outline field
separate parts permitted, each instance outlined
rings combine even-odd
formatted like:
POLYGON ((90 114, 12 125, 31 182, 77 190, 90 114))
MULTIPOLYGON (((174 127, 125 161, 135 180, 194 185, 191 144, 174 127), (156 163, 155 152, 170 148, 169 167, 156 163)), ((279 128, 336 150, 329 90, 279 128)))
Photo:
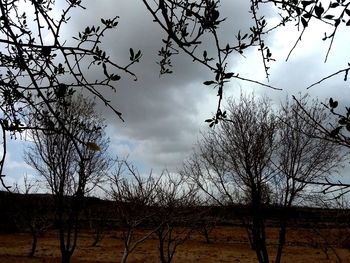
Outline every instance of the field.
MULTIPOLYGON (((207 263, 212 262, 256 262, 254 251, 249 246, 246 233, 244 229, 240 227, 226 227, 216 227, 210 235, 211 239, 211 243, 207 244, 204 240, 203 236, 196 232, 192 234, 189 240, 178 248, 173 261, 174 263, 191 262, 207 263)), ((349 250, 344 248, 344 240, 348 238, 347 233, 342 229, 324 229, 317 232, 309 229, 290 229, 288 233, 287 242, 282 262, 300 263, 305 262, 318 262, 322 263, 331 262, 350 262, 350 255, 349 250)), ((26 263, 55 263, 59 262, 59 254, 57 234, 54 232, 49 232, 39 238, 35 257, 31 258, 27 256, 31 245, 31 236, 28 234, 0 234, 0 263, 7 263, 21 262, 26 263)), ((113 232, 105 233, 104 237, 97 247, 92 247, 93 237, 93 233, 86 232, 81 233, 78 246, 73 256, 72 263, 77 263, 84 262, 89 263, 102 262, 106 263, 119 262, 123 251, 123 245, 120 232, 113 232)), ((157 241, 153 236, 150 239, 143 243, 131 254, 128 262, 135 263, 148 263, 159 262, 158 257, 158 246, 157 241)), ((275 248, 275 243, 277 232, 275 228, 268 229, 270 255, 273 259, 275 248)))

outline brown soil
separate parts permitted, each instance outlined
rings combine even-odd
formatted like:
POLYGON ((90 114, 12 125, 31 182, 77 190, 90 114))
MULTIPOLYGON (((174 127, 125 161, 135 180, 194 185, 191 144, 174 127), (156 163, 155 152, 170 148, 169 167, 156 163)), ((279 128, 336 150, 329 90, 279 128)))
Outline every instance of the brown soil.
MULTIPOLYGON (((205 243, 203 236, 197 233, 192 234, 190 239, 185 243, 179 247, 175 255, 173 262, 178 263, 186 262, 191 263, 198 262, 202 263, 217 262, 240 262, 244 263, 253 262, 257 262, 254 251, 250 248, 245 230, 239 227, 217 227, 211 234, 211 238, 212 242, 209 244, 205 243)), ((343 263, 350 262, 350 255, 347 242, 348 235, 344 230, 338 229, 331 229, 323 230, 318 234, 313 231, 305 229, 291 229, 288 233, 288 242, 284 251, 282 262, 293 263, 316 262, 324 263, 337 262, 341 261, 343 263)), ((28 263, 56 263, 60 262, 60 257, 57 234, 52 231, 39 238, 35 257, 31 258, 27 256, 29 252, 31 244, 31 236, 28 234, 22 234, 0 235, 0 263, 15 263, 19 262, 28 263)), ((73 256, 72 263, 120 262, 123 249, 123 245, 121 237, 121 233, 117 232, 106 233, 103 239, 97 247, 91 247, 93 240, 93 234, 88 232, 83 232, 80 237, 78 246, 73 256)), ((150 263, 159 262, 158 257, 158 244, 156 239, 152 237, 148 240, 140 245, 130 256, 128 262, 133 263, 150 263)), ((269 251, 272 259, 274 257, 277 229, 268 229, 269 243, 269 251)))

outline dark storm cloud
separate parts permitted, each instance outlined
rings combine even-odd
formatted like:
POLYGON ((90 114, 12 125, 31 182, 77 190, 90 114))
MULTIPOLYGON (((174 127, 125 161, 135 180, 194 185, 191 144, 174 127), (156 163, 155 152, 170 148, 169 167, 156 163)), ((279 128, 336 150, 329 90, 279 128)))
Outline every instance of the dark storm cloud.
MULTIPOLYGON (((124 75, 117 85, 117 93, 107 91, 104 93, 114 106, 123 113, 125 124, 100 105, 99 109, 106 117, 109 123, 109 134, 112 140, 112 147, 117 153, 124 154, 129 152, 130 158, 142 163, 149 168, 167 168, 174 169, 189 154, 199 135, 199 130, 207 128, 203 121, 215 111, 217 99, 215 90, 202 85, 203 81, 211 79, 211 72, 200 65, 191 61, 187 56, 179 55, 174 58, 174 74, 165 76, 159 77, 159 67, 156 63, 158 50, 161 46, 161 40, 164 35, 157 24, 153 23, 151 15, 147 12, 141 1, 103 0, 86 2, 87 11, 77 12, 70 29, 73 33, 99 21, 101 17, 109 17, 120 16, 118 27, 106 35, 104 47, 117 62, 128 63, 129 48, 142 51, 143 56, 139 64, 132 68, 139 78, 136 82, 124 75)), ((269 43, 273 45, 280 61, 272 64, 270 84, 283 89, 283 91, 276 91, 243 82, 232 81, 227 96, 239 94, 240 90, 247 91, 253 91, 258 94, 264 93, 276 100, 284 99, 286 94, 295 95, 300 91, 307 92, 306 86, 331 71, 332 66, 324 66, 318 49, 306 49, 302 45, 287 63, 283 61, 288 53, 278 53, 282 48, 280 42, 284 42, 288 36, 288 31, 283 34, 271 34, 269 43)), ((232 42, 234 35, 241 29, 243 34, 252 25, 251 14, 248 13, 250 2, 245 0, 235 1, 222 1, 220 13, 227 18, 219 32, 223 42, 232 42)), ((266 82, 258 51, 251 51, 246 58, 234 56, 232 60, 232 70, 248 77, 266 82)), ((319 87, 313 88, 308 92, 324 97, 329 96, 335 87, 340 87, 337 81, 323 89, 319 87)), ((211 53, 213 47, 210 41, 205 48, 211 53)))
MULTIPOLYGON (((90 2, 86 4, 87 9, 84 13, 84 19, 79 20, 75 19, 74 25, 76 29, 98 22, 101 17, 107 17, 120 16, 118 27, 105 38, 104 47, 112 57, 121 63, 128 63, 129 48, 142 51, 143 56, 139 64, 132 68, 139 78, 136 82, 124 75, 121 81, 117 82, 117 93, 108 92, 104 93, 118 110, 122 112, 125 123, 121 122, 101 105, 100 109, 107 118, 110 125, 109 132, 115 149, 130 149, 130 159, 135 158, 151 167, 160 168, 175 168, 188 155, 196 140, 200 129, 205 126, 204 119, 211 117, 211 112, 215 112, 216 92, 210 88, 202 85, 203 81, 207 80, 212 77, 210 72, 187 57, 179 55, 173 58, 174 74, 159 77, 159 65, 156 64, 158 51, 162 44, 161 40, 164 35, 157 24, 153 23, 151 15, 147 12, 141 1, 106 1, 90 2)), ((247 1, 237 1, 235 7, 230 0, 222 8, 223 16, 234 14, 238 24, 242 26, 246 25, 240 4, 247 1)), ((221 31, 223 38, 227 38, 227 42, 231 41, 236 30, 230 26, 221 31)), ((213 46, 208 44, 207 48, 210 55, 213 46)))

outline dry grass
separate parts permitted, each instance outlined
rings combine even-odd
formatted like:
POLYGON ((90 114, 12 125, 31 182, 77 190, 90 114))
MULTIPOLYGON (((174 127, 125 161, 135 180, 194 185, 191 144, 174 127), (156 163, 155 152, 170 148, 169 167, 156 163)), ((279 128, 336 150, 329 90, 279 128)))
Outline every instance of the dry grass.
MULTIPOLYGON (((174 263, 193 262, 207 263, 212 262, 256 262, 255 252, 251 250, 246 237, 246 233, 244 229, 239 227, 217 227, 211 234, 212 244, 206 244, 203 237, 195 232, 186 243, 178 248, 174 258, 174 263)), ((348 249, 341 248, 342 244, 339 243, 345 233, 338 229, 329 229, 321 231, 321 236, 310 230, 300 229, 291 229, 288 233, 288 241, 282 262, 298 263, 307 262, 317 262, 324 263, 337 262, 337 258, 334 251, 338 254, 342 263, 350 262, 350 255, 348 249), (329 260, 325 254, 327 246, 323 237, 326 237, 326 242, 330 243, 335 250, 328 249, 329 260)), ((39 238, 37 250, 35 257, 29 258, 27 255, 30 249, 31 239, 30 234, 0 235, 0 263, 20 262, 27 263, 55 263, 60 262, 57 234, 51 231, 44 236, 39 238)), ((91 247, 93 240, 93 233, 83 232, 80 237, 78 247, 73 256, 72 263, 119 262, 122 254, 123 246, 120 233, 116 232, 106 233, 104 238, 101 242, 98 247, 91 247)), ((150 263, 159 262, 158 258, 157 241, 154 237, 142 244, 131 254, 128 262, 133 263, 150 263)), ((268 229, 270 256, 274 255, 276 235, 278 234, 276 229, 268 229)))

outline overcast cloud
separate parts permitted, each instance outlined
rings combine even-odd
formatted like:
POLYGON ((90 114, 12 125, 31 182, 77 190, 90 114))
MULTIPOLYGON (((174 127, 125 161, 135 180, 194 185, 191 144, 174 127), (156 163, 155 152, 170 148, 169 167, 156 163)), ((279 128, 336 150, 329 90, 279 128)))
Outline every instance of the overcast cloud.
MULTIPOLYGON (((111 139, 111 149, 115 155, 128 156, 146 172, 153 168, 158 171, 166 168, 173 172, 190 153, 196 142, 200 131, 208 128, 204 120, 212 116, 217 104, 216 91, 202 84, 206 80, 211 79, 211 73, 200 65, 193 63, 187 56, 177 56, 174 61, 174 73, 171 75, 159 77, 159 67, 156 63, 163 33, 146 10, 141 1, 121 0, 100 0, 98 1, 86 1, 87 11, 75 11, 67 34, 80 30, 99 21, 101 17, 120 16, 120 22, 117 28, 107 36, 105 47, 116 60, 122 63, 128 61, 130 47, 143 53, 140 63, 132 68, 138 77, 138 82, 124 77, 117 85, 117 93, 106 93, 115 107, 123 113, 124 123, 101 105, 99 109, 108 121, 108 134, 111 139)), ((328 45, 321 40, 324 32, 315 25, 292 55, 288 62, 284 61, 298 35, 294 28, 286 28, 270 35, 269 41, 272 46, 272 54, 279 60, 271 65, 270 84, 284 90, 276 91, 249 83, 232 80, 225 96, 238 96, 242 92, 253 92, 257 95, 267 95, 277 103, 288 95, 307 92, 322 99, 332 96, 342 100, 346 105, 350 105, 350 100, 348 84, 343 82, 343 76, 339 76, 307 91, 306 87, 317 80, 346 66, 350 60, 349 53, 342 53, 337 50, 346 51, 349 40, 348 34, 339 33, 328 63, 323 63, 328 45)), ((230 40, 239 29, 247 29, 252 24, 248 0, 223 0, 221 13, 228 18, 221 31, 221 36, 230 40)), ((265 82, 266 80, 258 52, 253 50, 243 58, 238 56, 232 57, 232 72, 239 72, 242 76, 265 82)), ((272 11, 266 9, 267 19, 273 19, 272 11)))

